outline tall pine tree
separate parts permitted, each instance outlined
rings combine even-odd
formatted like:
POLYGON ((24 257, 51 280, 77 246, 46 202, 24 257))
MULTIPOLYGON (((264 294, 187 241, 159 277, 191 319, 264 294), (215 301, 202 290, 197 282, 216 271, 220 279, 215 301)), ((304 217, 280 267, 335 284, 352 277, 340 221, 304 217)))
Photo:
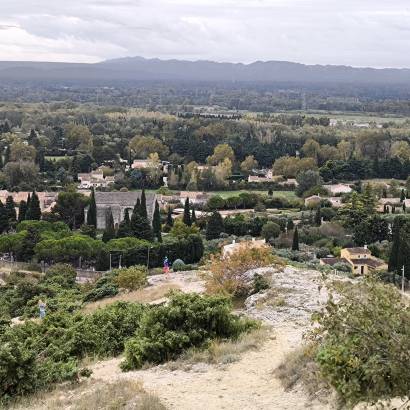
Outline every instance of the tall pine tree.
POLYGON ((404 274, 407 279, 410 279, 410 222, 407 220, 401 228, 400 231, 400 241, 399 248, 397 265, 396 272, 401 274, 401 270, 404 266, 404 274))
POLYGON ((12 196, 10 195, 9 195, 6 200, 6 205, 5 205, 7 212, 8 217, 10 225, 14 225, 16 221, 16 215, 15 204, 12 196))
POLYGON ((141 197, 140 212, 141 216, 142 216, 145 218, 149 217, 148 216, 147 211, 146 198, 145 189, 142 189, 141 197))
POLYGON ((41 211, 40 204, 38 196, 34 190, 29 201, 28 199, 28 205, 26 215, 26 219, 29 220, 40 220, 41 218, 41 211))
POLYGON ((27 210, 27 202, 23 200, 21 201, 20 202, 19 207, 18 218, 18 222, 25 220, 25 218, 27 210))
POLYGON ((192 206, 191 222, 193 224, 195 224, 197 220, 196 217, 195 208, 193 207, 192 206))
POLYGON ((398 216, 394 218, 392 229, 392 246, 388 266, 389 271, 394 272, 398 272, 401 267, 399 267, 399 252, 401 240, 401 230, 406 221, 405 217, 401 216, 398 216))
POLYGON ((153 221, 152 226, 153 224, 153 229, 154 237, 156 237, 158 241, 158 242, 162 242, 161 227, 161 222, 160 211, 158 201, 155 201, 155 208, 153 216, 153 221))
POLYGON ((321 208, 319 205, 316 211, 315 218, 315 225, 317 226, 321 226, 322 220, 321 212, 321 208))
POLYGON ((0 201, 0 233, 2 233, 8 231, 9 227, 9 221, 8 217, 7 210, 3 204, 1 200, 0 201))
POLYGON ((167 225, 170 227, 172 227, 174 223, 173 221, 172 214, 172 210, 170 206, 168 206, 167 217, 167 225))
POLYGON ((116 234, 114 225, 114 221, 111 209, 110 208, 107 212, 106 217, 106 225, 102 238, 103 242, 107 242, 116 237, 116 234))
POLYGON ((190 210, 190 207, 189 198, 186 198, 185 204, 184 207, 183 221, 185 225, 190 226, 192 225, 190 210))
POLYGON ((292 248, 293 251, 299 251, 299 240, 298 229, 299 228, 295 227, 293 235, 292 248))
POLYGON ((124 214, 124 219, 120 222, 117 233, 117 238, 131 237, 133 235, 131 229, 131 223, 129 214, 129 210, 130 209, 126 208, 124 214))
POLYGON ((147 218, 141 215, 141 206, 137 206, 137 203, 132 214, 130 225, 131 230, 133 235, 134 236, 140 239, 144 239, 149 241, 153 241, 153 235, 151 227, 149 222, 147 218))
POLYGON ((87 216, 87 225, 91 225, 95 227, 97 226, 97 212, 94 187, 92 188, 87 216))
POLYGON ((214 211, 211 215, 208 220, 206 231, 206 239, 208 240, 215 239, 219 238, 221 233, 223 232, 224 226, 222 217, 220 213, 216 211, 214 211))

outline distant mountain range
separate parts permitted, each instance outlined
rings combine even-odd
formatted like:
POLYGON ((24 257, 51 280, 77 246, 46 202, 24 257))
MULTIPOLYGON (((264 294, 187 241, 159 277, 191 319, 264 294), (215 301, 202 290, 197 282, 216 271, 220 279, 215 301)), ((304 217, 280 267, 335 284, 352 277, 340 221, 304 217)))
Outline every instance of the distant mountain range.
POLYGON ((195 61, 148 59, 140 57, 128 57, 91 64, 42 62, 20 62, 6 61, 0 62, 0 81, 82 82, 94 81, 101 82, 130 81, 176 81, 199 82, 221 82, 294 83, 309 83, 318 84, 322 83, 337 84, 345 83, 354 84, 385 85, 397 85, 401 84, 410 85, 410 69, 391 69, 357 68, 346 66, 322 65, 307 65, 296 63, 280 61, 259 61, 249 64, 220 63, 209 61, 195 61))

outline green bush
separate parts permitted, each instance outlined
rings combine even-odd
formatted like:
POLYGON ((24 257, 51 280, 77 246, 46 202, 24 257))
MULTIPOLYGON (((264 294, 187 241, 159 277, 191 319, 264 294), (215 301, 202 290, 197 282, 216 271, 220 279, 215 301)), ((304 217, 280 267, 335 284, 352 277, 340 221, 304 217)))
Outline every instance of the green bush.
POLYGON ((88 302, 95 301, 102 299, 106 297, 109 297, 117 295, 119 291, 117 283, 115 281, 115 276, 112 272, 108 272, 97 280, 93 289, 86 294, 83 298, 84 302, 88 302))
POLYGON ((173 271, 176 272, 186 270, 186 264, 181 259, 177 259, 173 262, 172 267, 173 271))
POLYGON ((132 266, 127 268, 118 269, 112 272, 115 276, 115 282, 119 288, 124 288, 130 290, 136 290, 146 285, 147 283, 147 268, 141 265, 132 266))
POLYGON ((252 293, 255 294, 267 289, 269 289, 270 285, 268 280, 263 276, 259 274, 255 274, 253 280, 253 289, 252 293))
POLYGON ((231 313, 231 305, 227 298, 216 296, 203 296, 196 294, 186 294, 176 293, 171 296, 169 304, 155 307, 146 311, 141 320, 141 324, 134 337, 127 341, 125 349, 125 360, 122 364, 123 370, 129 370, 141 367, 145 362, 154 363, 159 363, 176 358, 188 348, 203 346, 211 340, 217 338, 236 338, 243 332, 256 326, 255 322, 239 318, 231 313))
POLYGON ((6 327, 0 335, 0 404, 6 402, 12 397, 30 393, 43 388, 48 388, 51 384, 69 380, 78 380, 79 375, 88 373, 80 364, 83 358, 88 355, 104 358, 120 354, 124 349, 124 342, 133 335, 139 326, 144 309, 143 305, 123 302, 118 302, 89 315, 60 313, 47 315, 45 319, 40 323, 29 321, 22 325, 11 327, 6 327))

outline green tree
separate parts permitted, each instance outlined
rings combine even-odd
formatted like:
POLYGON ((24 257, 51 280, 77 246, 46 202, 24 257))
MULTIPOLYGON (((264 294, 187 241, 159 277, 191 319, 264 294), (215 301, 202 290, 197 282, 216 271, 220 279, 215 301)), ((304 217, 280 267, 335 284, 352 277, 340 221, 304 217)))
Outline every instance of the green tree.
POLYGON ((263 225, 262 229, 261 234, 264 238, 266 242, 270 242, 269 241, 278 237, 281 231, 280 226, 274 222, 272 221, 268 221, 267 223, 263 225))
POLYGON ((172 227, 174 222, 173 223, 172 213, 172 209, 169 205, 168 207, 167 216, 167 226, 172 227))
POLYGON ((402 189, 400 195, 400 202, 403 202, 406 198, 406 194, 404 189, 402 189))
POLYGON ((155 201, 155 208, 153 216, 153 224, 152 222, 153 227, 153 231, 154 237, 156 237, 159 242, 162 242, 161 229, 161 219, 159 206, 158 201, 155 201))
POLYGON ((206 239, 208 240, 215 239, 219 238, 221 233, 223 232, 224 228, 223 220, 221 215, 219 212, 215 210, 211 215, 208 220, 206 231, 206 239))
POLYGON ((140 210, 140 214, 145 218, 147 218, 148 217, 147 210, 146 198, 145 189, 142 189, 141 195, 140 210))
POLYGON ((19 207, 18 218, 18 222, 25 220, 25 216, 27 211, 27 202, 23 200, 21 201, 20 202, 19 207))
POLYGON ((5 207, 7 211, 8 218, 11 225, 14 225, 16 221, 17 217, 15 208, 15 204, 12 196, 10 194, 6 199, 6 203, 5 207))
POLYGON ((133 211, 130 223, 131 232, 136 238, 143 239, 150 241, 154 240, 153 239, 153 235, 151 227, 147 218, 143 217, 140 213, 140 209, 136 206, 133 211))
POLYGON ((1 200, 0 203, 0 233, 2 233, 8 231, 9 227, 9 222, 7 210, 3 204, 1 200))
POLYGON ((110 208, 107 212, 106 219, 106 225, 102 238, 103 242, 107 242, 116 237, 113 215, 111 210, 110 208))
POLYGON ((321 226, 322 222, 321 208, 320 204, 317 208, 315 215, 315 225, 317 226, 321 226))
POLYGON ((66 191, 60 192, 57 198, 56 204, 53 209, 53 212, 58 214, 63 221, 73 229, 78 229, 84 222, 84 208, 88 202, 87 198, 83 194, 76 192, 74 189, 70 188, 66 191))
POLYGON ((117 238, 121 238, 128 237, 132 236, 131 223, 129 213, 129 209, 127 208, 124 213, 124 218, 120 223, 117 232, 117 238))
POLYGON ((389 262, 388 267, 389 271, 394 272, 398 272, 401 266, 399 268, 399 254, 401 239, 401 230, 404 225, 406 221, 405 217, 401 216, 396 216, 394 219, 392 229, 392 246, 390 254, 389 262))
POLYGON ((184 207, 183 221, 185 225, 190 226, 192 225, 190 210, 190 207, 189 198, 186 198, 185 202, 184 207))
POLYGON ((293 235, 292 246, 292 250, 295 251, 299 251, 299 238, 298 229, 299 228, 295 227, 293 235))
POLYGON ((30 199, 25 219, 30 220, 40 220, 41 218, 41 211, 39 199, 37 194, 34 190, 33 192, 30 199))
MULTIPOLYGON (((410 360, 410 310, 400 294, 394 287, 385 285, 372 278, 365 278, 365 280, 353 286, 334 285, 332 290, 337 297, 337 304, 334 297, 330 297, 324 309, 314 315, 314 329, 311 333, 315 350, 315 358, 320 368, 321 375, 334 387, 349 409, 361 402, 371 404, 397 397, 408 397, 410 385, 410 373, 408 367, 410 360)), ((391 409, 391 403, 386 403, 391 409)))
POLYGON ((97 225, 97 212, 94 187, 92 188, 89 202, 89 206, 87 214, 87 225, 93 225, 95 228, 97 225))
POLYGON ((410 221, 407 220, 401 228, 400 231, 400 241, 397 261, 397 265, 396 271, 401 273, 401 270, 404 266, 404 273, 407 279, 410 279, 410 221))
POLYGON ((196 208, 192 207, 191 219, 191 223, 194 224, 196 224, 197 219, 196 218, 196 214, 195 209, 196 208))

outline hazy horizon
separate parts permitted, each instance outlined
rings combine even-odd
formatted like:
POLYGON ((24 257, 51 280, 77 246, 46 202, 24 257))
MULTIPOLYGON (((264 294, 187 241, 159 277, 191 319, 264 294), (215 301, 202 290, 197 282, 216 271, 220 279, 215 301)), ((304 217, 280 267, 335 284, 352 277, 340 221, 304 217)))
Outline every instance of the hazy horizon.
POLYGON ((0 61, 36 61, 92 63, 131 56, 143 56, 147 58, 173 59, 193 61, 202 60, 248 64, 255 61, 288 61, 311 65, 343 65, 355 67, 392 68, 410 68, 410 56, 407 51, 410 40, 410 6, 403 0, 388 2, 384 0, 346 0, 342 2, 334 0, 198 0, 194 2, 187 0, 73 0, 68 3, 61 0, 39 0, 35 2, 28 0, 3 0, 0 21, 0 61))

